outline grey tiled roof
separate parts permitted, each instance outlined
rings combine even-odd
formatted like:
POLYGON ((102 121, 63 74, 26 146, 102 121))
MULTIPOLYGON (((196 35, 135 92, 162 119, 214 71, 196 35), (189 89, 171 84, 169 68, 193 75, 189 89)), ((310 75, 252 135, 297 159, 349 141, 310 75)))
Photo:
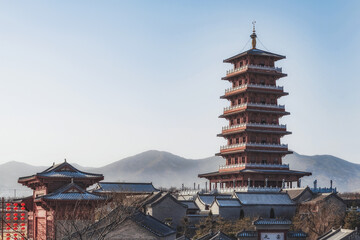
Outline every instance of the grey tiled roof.
POLYGON ((220 207, 241 207, 241 204, 238 199, 216 199, 216 201, 220 207))
POLYGON ((180 203, 187 205, 188 209, 194 209, 198 210, 199 209, 195 202, 190 200, 191 201, 187 201, 181 200, 180 203))
POLYGON ((255 221, 254 220, 254 225, 289 225, 293 223, 290 220, 286 219, 259 219, 255 221))
POLYGON ((82 201, 101 201, 106 200, 106 197, 96 195, 88 192, 80 187, 74 183, 71 183, 49 194, 37 197, 36 199, 53 200, 63 200, 82 201))
POLYGON ((292 188, 288 189, 283 189, 282 191, 287 193, 292 200, 294 200, 301 196, 305 191, 310 191, 308 192, 312 193, 309 187, 305 187, 307 188, 300 188, 290 189, 292 188))
POLYGON ((203 194, 199 194, 198 196, 199 198, 204 204, 209 205, 210 205, 214 202, 215 198, 218 199, 230 199, 231 197, 231 195, 217 195, 203 194))
POLYGON ((264 193, 244 192, 238 192, 237 191, 236 196, 240 201, 242 205, 293 205, 295 204, 286 193, 264 193))
POLYGON ((132 193, 150 193, 160 191, 151 184, 153 183, 137 183, 117 182, 99 182, 93 191, 96 192, 102 193, 111 192, 119 193, 123 192, 132 193))
POLYGON ((171 235, 176 233, 176 231, 172 228, 149 215, 146 215, 140 212, 136 212, 131 218, 132 220, 142 227, 148 230, 156 235, 160 237, 163 237, 171 235))
POLYGON ((346 229, 342 229, 340 228, 338 229, 333 229, 323 235, 317 239, 320 240, 336 240, 349 239, 350 235, 355 234, 355 230, 346 229))
POLYGON ((254 238, 252 237, 257 237, 258 235, 257 231, 244 231, 246 230, 242 231, 237 234, 237 238, 244 237, 249 237, 254 238))
POLYGON ((287 233, 287 237, 290 238, 306 238, 307 236, 307 234, 301 231, 295 231, 297 232, 290 231, 287 233))

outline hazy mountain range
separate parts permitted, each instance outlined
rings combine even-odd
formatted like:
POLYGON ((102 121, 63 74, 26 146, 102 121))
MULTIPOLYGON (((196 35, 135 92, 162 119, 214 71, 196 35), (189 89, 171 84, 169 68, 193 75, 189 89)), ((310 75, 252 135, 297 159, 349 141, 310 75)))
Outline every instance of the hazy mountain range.
MULTIPOLYGON (((193 187, 194 183, 199 184, 204 187, 205 180, 197 178, 197 174, 216 171, 219 165, 224 164, 224 160, 219 157, 211 157, 203 159, 188 159, 165 152, 152 150, 135 155, 98 168, 91 168, 75 165, 74 166, 84 171, 88 171, 96 173, 102 173, 105 177, 105 181, 123 181, 146 182, 153 182, 155 187, 168 187, 172 186, 179 187, 183 184, 188 187, 193 187)), ((330 185, 330 179, 332 179, 335 187, 341 192, 352 191, 360 191, 360 164, 355 164, 330 155, 324 155, 306 156, 295 153, 284 157, 284 163, 289 163, 291 169, 296 170, 311 171, 313 175, 302 179, 302 186, 308 185, 312 187, 314 179, 318 179, 318 186, 327 187, 330 185)), ((51 165, 47 166, 34 166, 19 162, 12 161, 0 165, 0 195, 5 196, 12 196, 16 193, 17 196, 28 195, 32 193, 29 190, 17 183, 17 179, 22 176, 28 176, 44 170, 51 165)))

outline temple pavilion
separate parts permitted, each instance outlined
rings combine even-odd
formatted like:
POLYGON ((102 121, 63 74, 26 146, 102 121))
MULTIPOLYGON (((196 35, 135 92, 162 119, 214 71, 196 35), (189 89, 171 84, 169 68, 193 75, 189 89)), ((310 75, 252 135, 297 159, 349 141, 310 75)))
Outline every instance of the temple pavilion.
POLYGON ((292 133, 287 130, 286 125, 280 124, 279 119, 289 114, 283 105, 278 104, 278 99, 289 94, 280 86, 276 85, 278 80, 287 76, 280 67, 275 66, 275 62, 286 58, 285 56, 258 49, 256 45, 257 36, 254 27, 251 35, 252 43, 252 48, 224 60, 223 62, 232 64, 232 68, 226 72, 226 76, 222 80, 228 81, 231 85, 220 98, 228 100, 231 106, 225 107, 220 117, 228 120, 228 125, 222 128, 222 132, 218 136, 225 138, 227 144, 221 147, 218 156, 225 158, 225 165, 220 166, 218 171, 207 173, 199 174, 199 178, 207 178, 210 182, 210 188, 234 188, 274 188, 293 187, 293 183, 300 187, 300 177, 312 175, 308 172, 290 170, 288 165, 282 163, 282 158, 292 152, 288 150, 288 144, 281 144, 281 137, 292 133))
POLYGON ((88 224, 94 221, 94 215, 95 206, 106 201, 106 197, 97 195, 86 191, 86 188, 104 179, 103 175, 84 172, 77 169, 65 161, 60 164, 55 164, 42 172, 29 176, 22 177, 18 179, 19 183, 33 189, 33 195, 23 200, 29 208, 28 218, 29 222, 28 227, 28 239, 35 239, 40 240, 51 239, 55 239, 62 235, 61 231, 65 224, 70 225, 75 221, 82 221, 88 224))

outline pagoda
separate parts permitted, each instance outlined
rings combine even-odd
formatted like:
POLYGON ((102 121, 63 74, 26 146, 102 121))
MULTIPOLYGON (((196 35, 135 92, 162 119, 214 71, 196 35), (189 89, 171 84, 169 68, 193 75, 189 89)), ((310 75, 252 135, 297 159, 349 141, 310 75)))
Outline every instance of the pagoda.
POLYGON ((97 195, 86 191, 86 188, 104 179, 103 174, 97 174, 84 172, 77 169, 66 161, 60 164, 55 164, 42 172, 29 176, 19 178, 18 182, 34 190, 32 195, 21 200, 28 206, 28 239, 46 240, 49 239, 59 239, 64 233, 64 226, 74 227, 74 223, 88 224, 94 221, 94 211, 96 206, 104 203, 107 199, 106 197, 97 195))
POLYGON ((222 128, 222 132, 218 136, 225 138, 228 143, 220 148, 220 152, 216 154, 226 159, 226 164, 219 167, 219 171, 197 175, 201 178, 207 178, 210 182, 210 190, 215 187, 236 189, 263 188, 277 188, 292 187, 295 182, 299 188, 301 177, 311 175, 310 171, 306 172, 290 170, 288 165, 282 163, 282 157, 293 152, 288 150, 288 144, 281 144, 281 137, 292 133, 287 130, 286 126, 279 123, 280 118, 289 114, 285 109, 285 105, 278 105, 278 98, 288 95, 281 86, 276 85, 277 80, 287 76, 280 68, 275 66, 276 61, 285 59, 285 56, 261 50, 255 47, 257 37, 254 25, 253 32, 250 36, 252 40, 252 48, 246 51, 224 60, 223 62, 233 64, 233 68, 227 71, 222 80, 228 81, 232 84, 231 88, 226 89, 224 95, 219 98, 229 100, 230 106, 224 108, 223 114, 219 118, 225 118, 229 124, 222 128))

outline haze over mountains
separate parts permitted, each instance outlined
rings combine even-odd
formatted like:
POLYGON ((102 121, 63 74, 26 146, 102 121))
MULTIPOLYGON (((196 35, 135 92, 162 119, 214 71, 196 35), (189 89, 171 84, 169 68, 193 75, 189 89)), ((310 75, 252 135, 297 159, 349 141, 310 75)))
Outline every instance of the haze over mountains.
MULTIPOLYGON (((203 159, 186 159, 166 152, 151 150, 123 159, 102 167, 96 168, 90 168, 74 165, 81 170, 97 173, 102 173, 105 177, 105 181, 123 181, 146 182, 153 182, 155 187, 179 187, 183 184, 187 187, 193 187, 194 182, 204 188, 206 180, 197 178, 197 174, 216 171, 218 166, 224 164, 224 160, 220 157, 211 157, 203 159)), ((284 163, 290 163, 290 168, 295 170, 310 171, 314 175, 302 178, 302 186, 312 186, 314 179, 318 179, 318 186, 325 187, 329 187, 331 178, 340 192, 355 191, 360 191, 360 164, 355 164, 330 155, 324 155, 306 156, 295 153, 284 157, 284 163)), ((34 166, 27 164, 13 161, 0 165, 0 196, 14 196, 15 190, 17 197, 31 194, 28 188, 23 187, 16 182, 19 177, 31 175, 44 170, 50 166, 34 166)))

